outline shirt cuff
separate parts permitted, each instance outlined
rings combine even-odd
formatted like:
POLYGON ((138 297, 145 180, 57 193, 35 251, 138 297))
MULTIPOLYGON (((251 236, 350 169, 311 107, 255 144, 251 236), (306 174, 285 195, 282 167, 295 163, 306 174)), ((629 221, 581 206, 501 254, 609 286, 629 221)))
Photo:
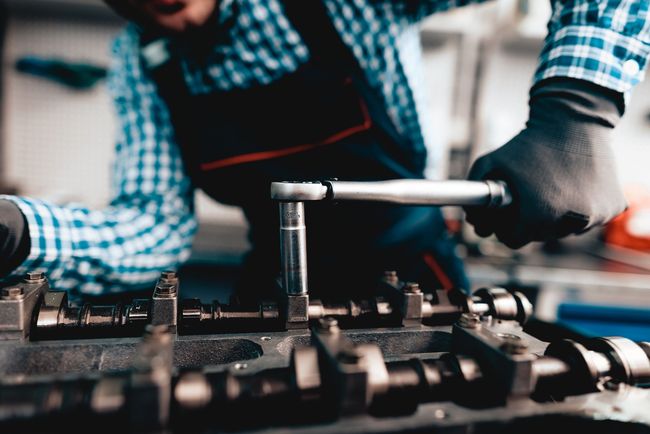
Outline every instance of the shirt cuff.
POLYGON ((596 26, 574 25, 561 27, 549 34, 545 41, 545 45, 540 56, 540 62, 534 78, 535 83, 551 77, 568 77, 590 81, 596 84, 625 94, 627 100, 633 87, 644 79, 646 65, 650 56, 650 45, 633 36, 628 36, 609 29, 596 26))

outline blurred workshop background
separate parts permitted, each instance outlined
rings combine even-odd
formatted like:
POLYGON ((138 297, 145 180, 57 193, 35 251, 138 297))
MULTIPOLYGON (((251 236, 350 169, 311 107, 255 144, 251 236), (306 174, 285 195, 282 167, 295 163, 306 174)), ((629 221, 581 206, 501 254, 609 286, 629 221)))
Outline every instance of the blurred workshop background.
MULTIPOLYGON (((7 192, 38 197, 62 203, 80 202, 100 209, 108 203, 115 123, 103 76, 109 61, 109 43, 124 24, 98 0, 0 0, 0 51, 2 58, 0 97, 0 190, 7 192)), ((605 231, 594 231, 584 236, 545 246, 535 245, 513 253, 492 240, 479 240, 460 224, 462 216, 458 210, 447 210, 451 228, 457 231, 474 286, 503 285, 523 289, 536 300, 536 313, 540 318, 560 321, 583 332, 598 335, 622 335, 638 340, 650 337, 650 146, 650 82, 637 87, 621 126, 616 130, 616 149, 621 178, 629 194, 630 211, 605 231)), ((546 31, 551 2, 538 0, 499 0, 432 17, 421 26, 424 67, 420 74, 427 83, 426 101, 433 114, 432 128, 427 133, 437 164, 428 168, 431 178, 463 178, 475 156, 504 143, 521 129, 527 117, 527 94, 546 31)), ((201 224, 186 281, 229 281, 247 248, 245 222, 240 211, 213 203, 199 192, 196 201, 201 224)))

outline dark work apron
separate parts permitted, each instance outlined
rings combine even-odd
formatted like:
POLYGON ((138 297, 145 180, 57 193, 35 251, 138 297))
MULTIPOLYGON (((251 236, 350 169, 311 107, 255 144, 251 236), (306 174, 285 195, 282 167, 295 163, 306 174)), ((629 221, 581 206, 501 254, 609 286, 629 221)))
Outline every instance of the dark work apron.
MULTIPOLYGON (((268 85, 203 95, 191 95, 186 87, 179 63, 172 60, 150 72, 157 83, 159 93, 167 103, 187 170, 194 184, 217 201, 242 207, 250 226, 249 236, 253 249, 247 256, 243 277, 238 293, 240 299, 248 301, 261 296, 270 296, 279 270, 279 229, 278 206, 269 197, 271 181, 332 179, 364 181, 423 177, 427 151, 409 143, 397 132, 380 98, 369 87, 358 64, 340 39, 320 1, 285 0, 286 12, 310 50, 311 60, 296 71, 268 85)), ((369 294, 383 270, 398 270, 401 277, 431 288, 468 286, 462 264, 454 252, 454 243, 449 239, 440 210, 432 207, 413 207, 371 203, 340 203, 317 202, 306 204, 309 283, 311 293, 316 295, 345 296, 369 294)))

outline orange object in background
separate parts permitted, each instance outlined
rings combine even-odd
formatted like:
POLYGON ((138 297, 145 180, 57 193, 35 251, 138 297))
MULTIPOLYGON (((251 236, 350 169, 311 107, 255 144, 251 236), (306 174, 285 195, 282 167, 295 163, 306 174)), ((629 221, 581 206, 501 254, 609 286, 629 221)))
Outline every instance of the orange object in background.
POLYGON ((626 196, 629 206, 627 210, 608 224, 605 230, 605 241, 606 243, 640 251, 650 252, 650 190, 646 187, 635 187, 626 189, 626 196))

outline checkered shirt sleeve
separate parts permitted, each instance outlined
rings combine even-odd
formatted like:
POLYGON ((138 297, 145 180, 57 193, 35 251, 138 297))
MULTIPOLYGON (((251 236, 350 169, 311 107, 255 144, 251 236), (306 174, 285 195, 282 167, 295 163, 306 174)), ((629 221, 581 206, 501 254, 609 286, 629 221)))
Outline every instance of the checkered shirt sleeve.
POLYGON ((553 0, 553 14, 549 23, 549 31, 540 59, 539 66, 535 75, 535 82, 552 77, 569 77, 586 80, 622 93, 628 96, 632 88, 643 80, 647 63, 650 56, 650 2, 646 0, 570 0, 553 0))
MULTIPOLYGON (((548 27, 548 33, 534 79, 535 83, 550 77, 568 77, 586 80, 625 94, 628 98, 633 87, 644 79, 646 66, 650 57, 650 0, 551 0, 553 11, 548 27)), ((470 0, 388 1, 368 0, 373 4, 390 8, 392 14, 399 17, 405 17, 414 23, 431 14, 473 3, 480 3, 484 0, 470 0)))
POLYGON ((180 152, 174 140, 166 107, 158 97, 153 83, 143 76, 136 47, 125 34, 114 43, 114 63, 109 81, 109 89, 115 101, 120 128, 114 166, 113 197, 111 205, 102 210, 92 210, 77 205, 59 206, 40 200, 10 196, 1 197, 16 203, 27 218, 32 246, 28 259, 12 274, 19 275, 29 271, 44 271, 58 289, 71 289, 85 293, 113 292, 148 285, 155 280, 162 269, 173 268, 188 257, 196 224, 193 213, 192 190, 188 176, 184 172, 180 152))

